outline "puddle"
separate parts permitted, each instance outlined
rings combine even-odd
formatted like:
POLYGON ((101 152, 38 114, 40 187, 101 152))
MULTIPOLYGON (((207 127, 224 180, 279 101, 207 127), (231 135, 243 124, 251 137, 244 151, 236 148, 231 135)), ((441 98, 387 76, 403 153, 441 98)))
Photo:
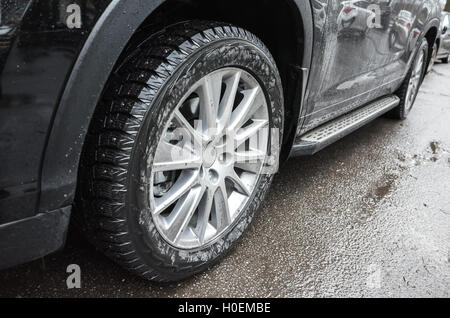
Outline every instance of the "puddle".
POLYGON ((394 190, 395 181, 398 179, 398 175, 391 173, 390 173, 383 175, 383 176, 380 181, 378 181, 375 187, 371 190, 369 192, 365 197, 366 201, 375 204, 379 202, 385 198, 388 194, 394 190))
POLYGON ((398 176, 393 174, 388 174, 383 177, 383 184, 377 187, 373 193, 373 199, 378 202, 385 198, 393 189, 395 182, 398 178, 398 176))
POLYGON ((364 222, 371 218, 371 217, 379 206, 380 206, 389 195, 395 191, 395 186, 396 182, 399 177, 399 174, 391 173, 385 173, 379 181, 377 181, 374 185, 362 199, 361 208, 359 216, 359 221, 364 222))
MULTIPOLYGON (((360 213, 358 216, 361 222, 367 221, 374 214, 378 207, 384 203, 391 193, 395 192, 397 180, 403 175, 408 175, 407 171, 416 167, 426 164, 433 164, 439 161, 444 153, 450 153, 445 149, 444 149, 439 141, 431 141, 426 149, 420 154, 410 154, 403 152, 399 149, 395 150, 397 161, 397 166, 384 174, 379 180, 374 182, 372 186, 362 199, 360 213)), ((450 164, 450 157, 447 162, 450 164)))

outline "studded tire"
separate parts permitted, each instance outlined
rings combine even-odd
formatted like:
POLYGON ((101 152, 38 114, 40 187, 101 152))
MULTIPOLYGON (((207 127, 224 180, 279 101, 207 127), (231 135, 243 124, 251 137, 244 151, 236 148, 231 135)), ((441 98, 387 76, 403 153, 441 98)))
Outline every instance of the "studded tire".
POLYGON ((123 63, 119 65, 111 76, 91 124, 82 157, 75 210, 75 217, 79 227, 85 235, 98 249, 120 265, 136 274, 149 280, 163 282, 178 281, 208 269, 226 255, 241 237, 254 217, 269 187, 273 176, 269 174, 261 175, 249 202, 228 232, 217 241, 199 250, 182 250, 169 245, 159 233, 148 211, 149 207, 143 185, 146 181, 145 160, 148 154, 155 151, 163 129, 178 100, 201 75, 220 68, 230 66, 243 68, 259 81, 267 99, 270 116, 270 127, 283 131, 283 97, 280 77, 275 63, 268 50, 258 38, 246 30, 231 25, 213 22, 189 21, 170 26, 142 41, 127 53, 123 63))

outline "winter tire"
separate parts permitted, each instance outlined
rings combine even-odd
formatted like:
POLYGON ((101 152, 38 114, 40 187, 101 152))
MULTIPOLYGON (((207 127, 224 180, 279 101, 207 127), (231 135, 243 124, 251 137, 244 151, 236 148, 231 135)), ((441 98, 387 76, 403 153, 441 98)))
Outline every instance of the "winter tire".
POLYGON ((222 258, 241 237, 254 217, 269 187, 277 161, 283 126, 283 98, 281 80, 275 63, 268 50, 258 38, 244 29, 222 23, 195 21, 188 21, 171 26, 147 38, 126 53, 126 57, 111 76, 91 124, 82 159, 76 206, 79 226, 96 247, 125 268, 147 279, 162 282, 177 281, 206 270, 222 258))

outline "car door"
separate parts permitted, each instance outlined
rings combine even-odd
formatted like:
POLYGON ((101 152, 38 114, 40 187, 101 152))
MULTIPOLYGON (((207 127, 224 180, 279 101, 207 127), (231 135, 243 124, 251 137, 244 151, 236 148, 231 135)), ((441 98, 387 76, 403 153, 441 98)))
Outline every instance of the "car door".
POLYGON ((326 8, 326 22, 318 28, 316 20, 315 37, 316 41, 315 48, 315 55, 311 72, 311 80, 315 82, 310 87, 307 99, 310 112, 305 115, 303 130, 308 130, 317 126, 333 117, 340 115, 367 102, 368 98, 367 93, 373 92, 380 84, 382 72, 380 70, 389 52, 386 30, 388 21, 384 25, 381 16, 381 4, 387 2, 382 0, 313 0, 313 6, 326 8))
POLYGON ((390 16, 391 16, 387 33, 389 40, 389 54, 383 69, 383 83, 393 83, 398 85, 403 79, 409 67, 409 64, 418 44, 418 42, 428 20, 429 15, 432 11, 432 3, 427 0, 391 0, 390 5, 391 11, 390 16))

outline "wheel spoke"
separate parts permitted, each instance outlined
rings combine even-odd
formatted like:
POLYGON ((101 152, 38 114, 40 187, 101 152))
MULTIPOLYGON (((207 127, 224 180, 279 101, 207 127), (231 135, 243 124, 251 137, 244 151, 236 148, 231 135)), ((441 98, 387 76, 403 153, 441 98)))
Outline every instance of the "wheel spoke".
POLYGON ((235 163, 249 163, 264 160, 266 156, 264 152, 256 150, 248 150, 250 151, 235 152, 235 163))
POLYGON ((251 150, 249 151, 235 152, 234 157, 235 164, 233 165, 237 168, 254 174, 259 174, 261 170, 261 167, 264 162, 266 155, 260 151, 251 150))
POLYGON ((159 146, 154 159, 153 170, 154 172, 169 171, 189 169, 198 169, 201 165, 201 161, 200 157, 196 156, 190 151, 188 149, 173 145, 163 140, 159 146))
POLYGON ((422 53, 420 57, 420 58, 416 66, 415 71, 416 74, 420 74, 422 70, 424 57, 422 53))
POLYGON ((235 146, 234 144, 235 149, 242 145, 243 143, 249 139, 257 134, 263 128, 268 126, 268 120, 254 120, 253 124, 252 124, 247 127, 240 129, 237 133, 235 137, 235 146))
POLYGON ((200 168, 202 163, 201 162, 198 158, 194 158, 192 159, 188 159, 184 160, 174 161, 159 162, 154 164, 153 171, 156 172, 161 172, 172 171, 181 170, 198 169, 200 168))
POLYGON ((230 131, 235 131, 242 127, 258 109, 259 107, 263 105, 264 101, 264 96, 260 88, 258 87, 248 90, 242 91, 244 97, 239 105, 231 115, 231 121, 229 127, 230 131))
POLYGON ((212 207, 214 202, 214 193, 212 189, 207 189, 199 206, 199 216, 197 229, 197 233, 200 244, 204 244, 203 243, 205 239, 205 235, 207 228, 209 224, 209 219, 212 211, 212 207))
POLYGON ((187 133, 195 151, 196 151, 200 148, 197 148, 202 145, 203 139, 202 135, 190 124, 179 110, 177 110, 174 115, 174 116, 176 120, 181 126, 180 128, 184 130, 183 131, 187 133))
POLYGON ((217 231, 219 232, 226 228, 231 222, 231 218, 229 206, 228 201, 228 197, 225 180, 223 180, 220 185, 215 195, 215 200, 214 200, 216 216, 217 226, 217 231))
POLYGON ((209 75, 205 77, 199 93, 200 93, 200 118, 204 131, 213 130, 216 128, 216 123, 219 105, 222 86, 222 73, 216 73, 218 74, 209 75))
POLYGON ((220 104, 219 113, 219 130, 226 128, 230 120, 238 89, 241 76, 241 72, 239 71, 235 73, 229 78, 225 81, 226 89, 224 95, 220 104))
POLYGON ((243 181, 233 169, 233 170, 228 177, 230 181, 232 181, 235 186, 236 190, 242 194, 248 196, 251 194, 248 188, 248 185, 243 182, 243 181))
POLYGON ((155 205, 154 214, 160 214, 179 199, 185 194, 193 187, 198 184, 198 172, 193 173, 182 173, 176 182, 167 193, 166 193, 160 198, 155 198, 155 205))
POLYGON ((201 186, 197 186, 196 188, 192 188, 183 199, 180 199, 177 203, 174 209, 171 213, 170 219, 168 222, 167 235, 170 240, 177 242, 181 235, 185 230, 196 210, 205 191, 205 187, 201 186))

